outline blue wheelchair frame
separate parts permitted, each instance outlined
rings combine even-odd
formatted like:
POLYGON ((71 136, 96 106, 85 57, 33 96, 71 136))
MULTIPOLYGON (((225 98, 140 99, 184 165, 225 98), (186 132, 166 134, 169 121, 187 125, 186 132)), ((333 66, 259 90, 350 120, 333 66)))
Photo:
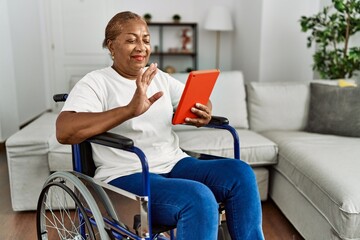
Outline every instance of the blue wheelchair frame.
MULTIPOLYGON (((131 152, 137 155, 141 163, 142 169, 142 177, 143 193, 142 197, 147 201, 148 206, 145 207, 147 211, 147 216, 148 232, 144 234, 140 234, 143 236, 138 236, 124 227, 117 221, 108 219, 104 217, 103 219, 106 224, 110 226, 109 234, 111 234, 110 239, 124 239, 124 237, 130 237, 131 239, 142 240, 159 239, 157 240, 165 239, 169 239, 159 235, 158 231, 154 234, 151 221, 151 202, 150 193, 149 168, 147 159, 143 151, 135 146, 133 141, 126 137, 116 134, 107 132, 92 137, 79 144, 72 145, 73 166, 74 174, 83 179, 88 179, 88 177, 81 175, 89 170, 84 166, 84 162, 82 156, 81 144, 85 142, 90 143, 97 144, 126 151, 131 152)), ((240 141, 237 132, 233 127, 229 125, 229 121, 223 117, 212 116, 212 118, 209 124, 205 126, 206 128, 222 129, 229 131, 233 137, 234 143, 234 158, 240 159, 240 141)), ((66 100, 68 94, 59 94, 54 96, 54 100, 57 102, 66 100)), ((222 158, 205 154, 200 154, 199 159, 205 159, 222 158)), ((170 229, 165 228, 165 231, 170 231, 170 239, 175 239, 172 229, 175 227, 170 227, 170 229)), ((96 222, 90 219, 91 223, 96 225, 96 222)))

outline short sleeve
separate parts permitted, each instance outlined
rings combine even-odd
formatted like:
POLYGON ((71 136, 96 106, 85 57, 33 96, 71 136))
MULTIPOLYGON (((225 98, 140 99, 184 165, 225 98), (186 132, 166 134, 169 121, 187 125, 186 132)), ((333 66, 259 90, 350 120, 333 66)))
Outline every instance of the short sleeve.
POLYGON ((105 109, 103 108, 104 104, 102 101, 102 90, 98 83, 96 85, 94 79, 87 75, 82 80, 78 81, 71 91, 61 111, 89 112, 101 112, 105 109))

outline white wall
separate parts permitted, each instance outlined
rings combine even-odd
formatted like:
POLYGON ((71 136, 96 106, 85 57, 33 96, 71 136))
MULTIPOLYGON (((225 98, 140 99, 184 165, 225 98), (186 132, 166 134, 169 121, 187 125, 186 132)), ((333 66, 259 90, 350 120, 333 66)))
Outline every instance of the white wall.
POLYGON ((299 20, 302 15, 309 15, 319 11, 319 1, 315 0, 287 1, 289 0, 277 0, 275 1, 264 1, 263 9, 261 45, 260 72, 259 81, 308 81, 313 79, 312 60, 313 48, 307 48, 306 43, 307 35, 301 31, 299 20))
POLYGON ((19 124, 23 124, 45 111, 49 107, 46 99, 48 88, 45 79, 45 65, 44 61, 42 32, 40 19, 41 17, 39 0, 6 0, 8 7, 8 19, 10 26, 10 36, 12 47, 13 64, 16 87, 17 105, 12 106, 13 111, 17 111, 19 118, 19 124))
POLYGON ((234 51, 233 58, 233 63, 232 68, 243 71, 245 82, 254 81, 258 81, 260 72, 259 69, 260 59, 261 53, 260 49, 261 39, 261 30, 262 18, 263 0, 239 0, 235 2, 234 10, 236 8, 235 21, 235 25, 236 27, 234 37, 234 43, 233 47, 234 51))
POLYGON ((0 0, 0 29, 1 33, 0 42, 0 86, 0 142, 4 141, 12 134, 18 130, 19 122, 18 114, 17 109, 17 98, 15 78, 15 74, 13 65, 13 60, 12 45, 10 35, 10 26, 8 12, 8 8, 7 1, 3 0, 0 0))
POLYGON ((233 68, 244 71, 245 81, 301 81, 314 79, 311 65, 313 49, 306 48, 306 35, 301 32, 299 20, 302 15, 306 15, 317 12, 319 8, 319 0, 299 0, 295 1, 279 0, 241 0, 236 3, 236 9, 240 10, 235 22, 239 28, 236 32, 234 47, 235 51, 233 68))

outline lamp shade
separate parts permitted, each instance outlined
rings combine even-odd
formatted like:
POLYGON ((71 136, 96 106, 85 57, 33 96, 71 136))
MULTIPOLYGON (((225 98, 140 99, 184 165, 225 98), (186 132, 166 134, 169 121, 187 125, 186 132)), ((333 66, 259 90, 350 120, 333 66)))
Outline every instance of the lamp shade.
POLYGON ((215 6, 211 7, 205 18, 205 23, 204 27, 206 30, 217 31, 229 31, 233 30, 233 24, 231 16, 231 13, 227 7, 219 5, 220 6, 215 6))

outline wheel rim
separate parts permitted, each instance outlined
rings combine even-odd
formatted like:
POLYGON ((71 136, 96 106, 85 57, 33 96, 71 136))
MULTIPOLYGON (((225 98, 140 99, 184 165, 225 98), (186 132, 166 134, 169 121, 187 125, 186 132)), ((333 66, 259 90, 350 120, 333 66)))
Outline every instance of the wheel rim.
POLYGON ((38 239, 40 240, 50 239, 69 240, 92 239, 96 239, 94 233, 92 226, 84 208, 78 198, 69 187, 60 182, 49 182, 43 189, 40 195, 38 205, 37 220, 37 225, 38 239))

